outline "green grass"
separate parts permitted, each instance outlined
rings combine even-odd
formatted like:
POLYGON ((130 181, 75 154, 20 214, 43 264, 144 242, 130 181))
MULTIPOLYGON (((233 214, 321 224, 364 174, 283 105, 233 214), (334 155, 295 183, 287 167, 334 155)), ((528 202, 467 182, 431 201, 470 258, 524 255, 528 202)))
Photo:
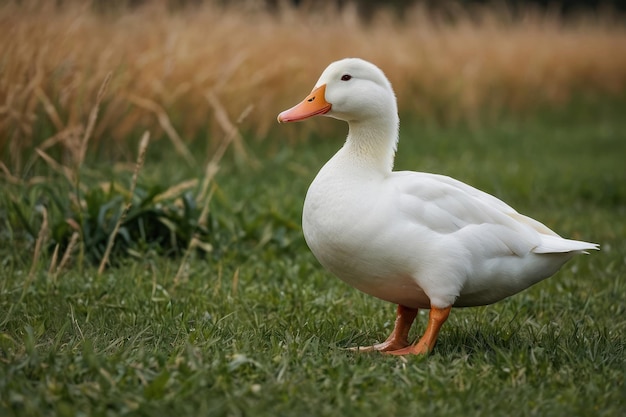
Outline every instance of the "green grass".
MULTIPOLYGON (((582 101, 561 111, 549 110, 522 120, 507 119, 495 125, 471 128, 424 126, 405 117, 396 168, 446 173, 500 196, 522 212, 543 221, 563 235, 599 242, 603 251, 571 261, 556 276, 493 306, 453 310, 433 354, 424 358, 350 353, 343 348, 383 340, 391 330, 396 307, 356 292, 323 270, 307 249, 298 226, 305 190, 317 170, 342 142, 313 137, 298 146, 277 140, 254 148, 263 165, 257 171, 225 160, 217 180, 218 187, 211 204, 213 253, 193 253, 183 279, 175 281, 181 258, 164 256, 149 247, 134 257, 120 258, 119 265, 100 274, 87 262, 54 276, 47 274, 50 254, 40 257, 31 276, 32 243, 16 228, 2 232, 0 277, 0 414, 29 416, 120 415, 337 416, 464 415, 491 416, 618 416, 626 414, 626 302, 626 167, 625 102, 582 101)), ((154 149, 149 151, 139 186, 168 185, 200 174, 154 149)), ((4 225, 13 225, 11 207, 1 198, 0 215, 4 225)), ((413 336, 423 331, 426 315, 420 314, 413 336)), ((24 211, 33 210, 37 196, 22 201, 24 211)), ((17 193, 19 187, 3 184, 6 192, 17 193)))

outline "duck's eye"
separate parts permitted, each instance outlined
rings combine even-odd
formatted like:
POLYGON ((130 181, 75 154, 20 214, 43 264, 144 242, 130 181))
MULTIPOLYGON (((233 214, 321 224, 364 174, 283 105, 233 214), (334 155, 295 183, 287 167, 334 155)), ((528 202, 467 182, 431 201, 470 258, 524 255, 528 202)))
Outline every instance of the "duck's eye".
POLYGON ((349 81, 352 77, 351 75, 347 74, 346 74, 341 77, 342 82, 343 81, 349 81))

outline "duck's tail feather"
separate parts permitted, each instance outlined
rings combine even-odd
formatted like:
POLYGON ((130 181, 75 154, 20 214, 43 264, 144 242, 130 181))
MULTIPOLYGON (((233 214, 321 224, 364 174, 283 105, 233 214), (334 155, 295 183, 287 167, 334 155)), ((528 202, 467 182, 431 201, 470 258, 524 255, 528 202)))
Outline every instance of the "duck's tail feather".
POLYGON ((541 235, 541 244, 533 249, 532 252, 539 254, 560 253, 574 252, 585 253, 589 250, 599 250, 600 248, 598 244, 582 241, 572 240, 550 235, 541 235))

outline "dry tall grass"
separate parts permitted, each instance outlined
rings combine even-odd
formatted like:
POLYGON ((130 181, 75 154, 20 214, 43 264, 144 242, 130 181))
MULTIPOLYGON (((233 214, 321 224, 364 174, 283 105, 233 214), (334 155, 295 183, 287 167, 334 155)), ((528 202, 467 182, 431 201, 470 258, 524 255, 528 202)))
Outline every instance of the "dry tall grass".
POLYGON ((88 2, 66 1, 64 7, 54 7, 54 1, 3 2, 0 13, 0 154, 18 173, 22 164, 17 155, 52 136, 61 144, 75 149, 88 128, 84 124, 102 82, 109 72, 113 73, 91 141, 120 141, 149 129, 155 138, 163 134, 177 141, 188 141, 207 131, 220 138, 224 135, 206 97, 217 99, 232 118, 253 104, 243 129, 265 138, 275 124, 275 115, 308 92, 322 69, 331 61, 346 56, 359 56, 373 61, 385 70, 396 88, 402 111, 416 113, 424 118, 471 119, 499 112, 502 108, 515 110, 541 103, 561 103, 579 91, 618 93, 626 91, 626 27, 607 15, 569 20, 530 10, 515 18, 502 7, 460 12, 445 20, 423 8, 412 9, 399 21, 382 12, 368 24, 364 24, 351 6, 340 11, 330 8, 314 9, 315 2, 300 11, 285 6, 272 14, 259 8, 236 9, 222 8, 209 1, 195 8, 170 13, 161 1, 136 9, 106 14, 94 13, 88 2))

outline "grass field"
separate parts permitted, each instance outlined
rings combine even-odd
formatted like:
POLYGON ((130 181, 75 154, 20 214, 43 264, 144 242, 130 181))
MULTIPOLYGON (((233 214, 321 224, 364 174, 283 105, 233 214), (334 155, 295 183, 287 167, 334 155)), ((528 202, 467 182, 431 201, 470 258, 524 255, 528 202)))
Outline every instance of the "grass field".
MULTIPOLYGON (((236 163, 229 153, 222 162, 211 207, 212 252, 192 252, 180 274, 181 257, 164 257, 149 249, 100 273, 88 263, 50 274, 51 254, 42 254, 31 268, 32 252, 3 239, 0 292, 2 319, 0 338, 0 404, 4 415, 302 415, 398 415, 619 416, 625 413, 626 249, 626 172, 622 163, 626 150, 624 102, 576 103, 561 111, 546 110, 526 120, 506 119, 487 128, 431 128, 404 122, 397 167, 447 173, 500 196, 525 213, 542 220, 562 234, 601 243, 603 251, 575 259, 554 277, 494 306, 454 310, 432 356, 403 358, 346 352, 343 348, 382 340, 392 328, 395 307, 356 292, 322 270, 307 249, 298 224, 305 189, 319 167, 341 143, 313 137, 297 145, 282 142, 252 148, 262 164, 254 170, 236 163)), ((189 176, 203 176, 157 147, 150 149, 137 188, 152 183, 174 184, 189 176)), ((426 317, 422 314, 413 336, 423 329, 426 317)), ((118 174, 120 182, 129 181, 130 173, 118 174)), ((13 193, 22 186, 5 185, 13 193)), ((65 181, 59 175, 51 188, 65 181)))
MULTIPOLYGON (((515 18, 505 10, 482 9, 442 19, 419 8, 408 11, 403 24, 382 12, 366 27, 350 9, 260 11, 217 9, 214 2, 172 13, 154 1, 150 7, 99 14, 78 0, 57 5, 33 0, 0 4, 0 100, 0 416, 208 415, 213 416, 466 416, 626 416, 626 95, 626 31, 619 21, 603 14, 567 20, 530 10, 515 18), (395 168, 448 174, 495 195, 567 237, 600 243, 602 251, 574 259, 552 278, 493 306, 453 310, 431 356, 402 358, 349 352, 345 348, 383 340, 392 328, 396 307, 357 292, 323 270, 306 247, 299 222, 306 188, 324 162, 341 146, 346 126, 328 119, 278 127, 276 113, 303 98, 329 60, 353 54, 373 60, 387 71, 396 88, 401 110, 401 140, 395 168)), ((411 336, 416 337, 424 330, 427 312, 421 312, 411 336)))

